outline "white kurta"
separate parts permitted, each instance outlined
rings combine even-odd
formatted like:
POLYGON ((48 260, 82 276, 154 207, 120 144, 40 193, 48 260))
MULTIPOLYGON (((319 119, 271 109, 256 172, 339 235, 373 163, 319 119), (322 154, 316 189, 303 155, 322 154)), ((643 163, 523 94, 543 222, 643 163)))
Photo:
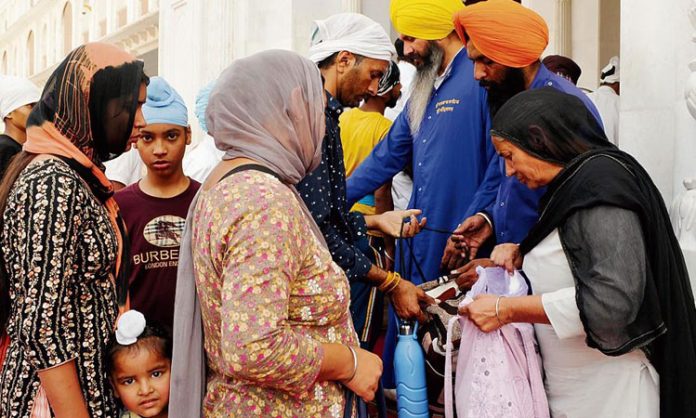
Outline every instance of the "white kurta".
POLYGON ((659 417, 659 376, 640 349, 618 357, 610 357, 586 345, 584 332, 575 298, 575 282, 556 229, 525 256, 523 268, 530 281, 534 294, 541 294, 543 307, 552 325, 535 324, 536 336, 540 346, 545 375, 545 384, 552 418, 648 418, 659 417))
POLYGON ((597 108, 601 116, 606 136, 614 145, 619 145, 619 122, 620 96, 609 86, 603 85, 593 92, 588 95, 597 108))

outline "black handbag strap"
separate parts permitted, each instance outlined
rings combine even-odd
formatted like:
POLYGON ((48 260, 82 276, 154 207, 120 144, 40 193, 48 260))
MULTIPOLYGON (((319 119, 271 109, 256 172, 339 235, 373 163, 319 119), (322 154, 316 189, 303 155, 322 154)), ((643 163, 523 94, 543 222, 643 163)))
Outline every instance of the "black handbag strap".
POLYGON ((282 181, 279 175, 269 168, 265 166, 258 164, 245 164, 234 168, 229 171, 221 177, 218 181, 219 182, 230 176, 239 172, 250 170, 254 170, 269 174, 275 177, 282 182, 282 181))

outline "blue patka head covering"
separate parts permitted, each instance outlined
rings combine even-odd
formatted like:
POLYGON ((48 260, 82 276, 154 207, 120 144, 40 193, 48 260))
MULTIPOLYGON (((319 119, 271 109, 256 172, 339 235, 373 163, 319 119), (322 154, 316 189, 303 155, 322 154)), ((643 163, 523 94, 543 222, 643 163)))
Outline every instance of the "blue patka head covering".
POLYGON ((166 80, 161 77, 156 76, 151 78, 147 88, 147 98, 145 103, 142 107, 143 115, 147 124, 171 124, 185 127, 188 126, 188 113, 187 108, 182 98, 169 84, 166 80))
POLYGON ((215 85, 217 80, 213 80, 206 85, 200 89, 196 96, 195 101, 195 114, 198 120, 200 126, 202 130, 206 133, 208 133, 205 114, 208 105, 209 97, 215 85))

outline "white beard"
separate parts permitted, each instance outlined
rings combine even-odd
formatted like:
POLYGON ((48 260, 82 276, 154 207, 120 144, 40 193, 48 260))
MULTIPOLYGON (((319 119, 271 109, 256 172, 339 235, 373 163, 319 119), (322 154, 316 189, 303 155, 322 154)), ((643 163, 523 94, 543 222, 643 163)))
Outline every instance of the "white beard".
POLYGON ((413 81, 413 86, 410 94, 408 108, 408 117, 411 134, 415 136, 419 131, 424 116, 431 98, 435 81, 438 75, 438 71, 442 64, 444 56, 444 51, 436 44, 432 42, 429 45, 430 58, 429 56, 429 62, 418 68, 413 81))

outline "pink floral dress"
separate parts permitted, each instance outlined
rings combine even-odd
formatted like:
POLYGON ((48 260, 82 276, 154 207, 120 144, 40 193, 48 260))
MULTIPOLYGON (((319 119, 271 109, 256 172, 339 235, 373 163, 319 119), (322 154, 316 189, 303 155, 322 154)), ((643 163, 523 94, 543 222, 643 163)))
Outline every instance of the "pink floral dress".
POLYGON ((273 417, 342 417, 345 399, 342 385, 332 381, 316 382, 323 356, 322 343, 358 344, 349 313, 349 284, 344 273, 332 260, 328 251, 313 234, 308 220, 293 192, 271 175, 251 170, 231 175, 210 189, 201 191, 193 217, 193 260, 202 313, 209 373, 204 409, 206 417, 252 416, 273 417))

